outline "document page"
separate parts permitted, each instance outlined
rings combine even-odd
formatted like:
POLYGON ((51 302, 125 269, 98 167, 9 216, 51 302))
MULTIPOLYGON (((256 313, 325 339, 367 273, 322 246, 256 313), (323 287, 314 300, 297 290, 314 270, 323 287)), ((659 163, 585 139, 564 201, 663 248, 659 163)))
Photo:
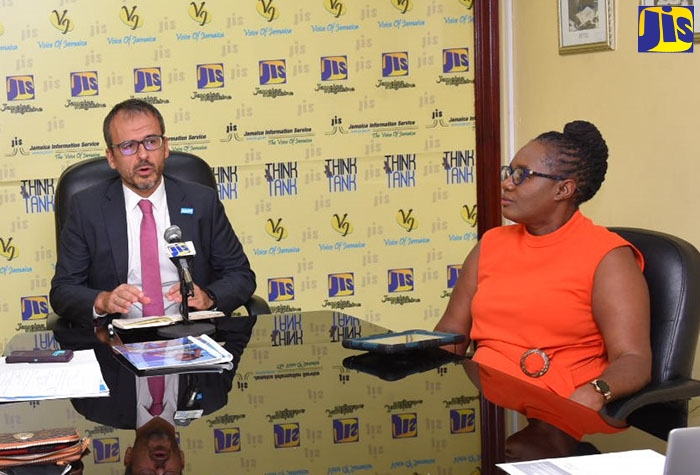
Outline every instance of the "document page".
POLYGON ((100 397, 109 395, 109 390, 103 378, 100 368, 93 350, 82 350, 74 352, 73 360, 68 362, 52 363, 6 363, 4 357, 0 358, 0 402, 8 402, 81 397, 100 397))
POLYGON ((663 475, 665 457, 652 449, 629 451, 573 457, 557 458, 526 462, 498 464, 497 466, 512 475, 616 475, 623 474, 646 475, 663 475))

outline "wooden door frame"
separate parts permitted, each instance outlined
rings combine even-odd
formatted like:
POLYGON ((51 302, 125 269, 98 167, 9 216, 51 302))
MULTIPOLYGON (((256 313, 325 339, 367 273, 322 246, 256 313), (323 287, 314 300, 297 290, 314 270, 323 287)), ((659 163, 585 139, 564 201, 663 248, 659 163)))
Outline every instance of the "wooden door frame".
MULTIPOLYGON (((479 238, 489 229, 501 225, 500 193, 501 139, 500 102, 499 33, 499 17, 498 0, 474 0, 474 37, 476 144, 477 223, 477 234, 479 238)), ((504 462, 505 450, 505 418, 503 408, 497 406, 480 396, 481 455, 481 475, 495 475, 499 473, 496 463, 504 462)))

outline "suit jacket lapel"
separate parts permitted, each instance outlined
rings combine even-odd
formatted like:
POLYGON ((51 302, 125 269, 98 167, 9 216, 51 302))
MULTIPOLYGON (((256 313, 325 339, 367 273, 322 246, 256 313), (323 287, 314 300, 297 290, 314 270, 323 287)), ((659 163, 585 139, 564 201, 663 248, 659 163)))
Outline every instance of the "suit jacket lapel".
POLYGON ((191 203, 187 202, 185 192, 178 182, 165 177, 166 193, 171 224, 179 226, 182 232, 182 237, 183 241, 193 240, 194 234, 193 224, 194 222, 193 218, 196 211, 191 203))
POLYGON ((113 264, 119 282, 126 283, 128 274, 128 244, 126 216, 124 195, 121 180, 115 180, 108 188, 105 196, 106 198, 102 206, 103 219, 112 252, 113 264))

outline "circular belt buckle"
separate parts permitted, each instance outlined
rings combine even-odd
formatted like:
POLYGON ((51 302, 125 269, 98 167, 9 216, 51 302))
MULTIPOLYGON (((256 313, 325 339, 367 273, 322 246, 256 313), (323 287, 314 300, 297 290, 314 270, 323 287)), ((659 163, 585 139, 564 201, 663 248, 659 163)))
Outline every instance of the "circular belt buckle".
POLYGON ((542 376, 547 373, 550 366, 550 359, 547 354, 543 351, 539 349, 528 349, 521 357, 520 362, 520 366, 523 373, 532 378, 537 378, 542 376), (541 357, 543 361, 543 367, 539 370, 535 372, 530 372, 527 368, 526 364, 526 360, 529 356, 534 354, 541 357))

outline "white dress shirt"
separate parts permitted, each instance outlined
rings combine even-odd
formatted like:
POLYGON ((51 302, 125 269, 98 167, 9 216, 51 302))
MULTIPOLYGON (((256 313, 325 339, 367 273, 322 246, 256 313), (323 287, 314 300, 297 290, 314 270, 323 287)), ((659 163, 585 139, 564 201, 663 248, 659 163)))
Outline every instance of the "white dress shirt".
MULTIPOLYGON (((176 267, 169 258, 164 237, 164 232, 170 225, 170 219, 167 204, 167 199, 163 179, 153 193, 148 199, 152 204, 157 233, 158 245, 160 252, 159 258, 165 313, 166 315, 179 314, 179 307, 177 303, 166 300, 165 295, 172 285, 179 283, 179 275, 176 267)), ((128 270, 127 283, 142 288, 142 282, 140 258, 140 227, 143 214, 138 204, 143 198, 124 185, 124 193, 126 209, 128 244, 128 270)), ((137 301, 128 313, 121 317, 134 318, 142 317, 142 305, 137 301)))
MULTIPOLYGON (((152 398, 148 384, 148 378, 135 376, 136 380, 136 402, 137 406, 136 417, 136 428, 139 428, 151 420, 154 416, 150 414, 149 409, 152 403, 152 398)), ((175 414, 177 410, 177 403, 179 388, 179 374, 169 374, 165 376, 165 388, 163 398, 163 412, 158 417, 168 421, 171 425, 175 425, 175 414)))

